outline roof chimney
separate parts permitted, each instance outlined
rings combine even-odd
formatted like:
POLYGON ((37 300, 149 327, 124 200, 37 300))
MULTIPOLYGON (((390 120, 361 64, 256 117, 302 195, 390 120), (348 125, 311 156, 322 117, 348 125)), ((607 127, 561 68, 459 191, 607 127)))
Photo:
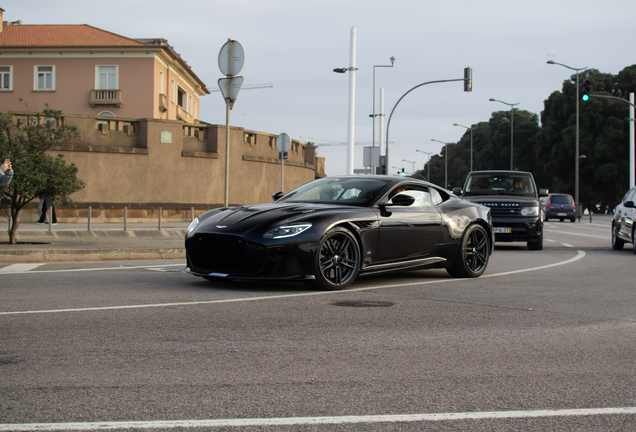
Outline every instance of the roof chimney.
POLYGON ((3 15, 4 10, 1 7, 0 10, 0 23, 2 23, 2 25, 0 27, 0 32, 2 32, 4 26, 3 15))

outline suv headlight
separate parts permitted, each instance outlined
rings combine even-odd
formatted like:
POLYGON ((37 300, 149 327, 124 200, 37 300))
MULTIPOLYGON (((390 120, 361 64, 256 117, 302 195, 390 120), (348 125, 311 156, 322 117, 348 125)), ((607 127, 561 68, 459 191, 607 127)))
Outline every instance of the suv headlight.
POLYGON ((521 208, 521 212, 520 212, 522 216, 539 216, 539 207, 537 206, 535 207, 525 207, 521 208))
POLYGON ((306 222, 299 222, 297 223, 292 223, 280 226, 276 228, 269 231, 262 236, 265 238, 273 238, 271 239, 285 238, 295 236, 305 231, 310 228, 313 224, 306 222))

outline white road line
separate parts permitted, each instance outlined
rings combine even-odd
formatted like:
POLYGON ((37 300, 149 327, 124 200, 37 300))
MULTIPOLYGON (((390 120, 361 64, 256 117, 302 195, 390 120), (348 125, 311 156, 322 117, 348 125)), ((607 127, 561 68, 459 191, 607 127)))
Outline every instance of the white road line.
MULTIPOLYGON (((423 282, 413 282, 409 283, 374 286, 350 289, 341 291, 326 291, 266 296, 203 301, 171 303, 138 305, 131 305, 81 308, 27 311, 14 311, 0 312, 0 316, 5 315, 34 314, 71 312, 96 311, 151 308, 196 305, 229 303, 268 300, 286 298, 328 295, 334 295, 340 293, 344 294, 352 292, 401 287, 442 283, 460 283, 469 281, 474 279, 450 278, 423 282)), ((529 268, 494 274, 481 276, 481 278, 485 278, 503 276, 545 269, 558 266, 570 264, 581 259, 586 255, 584 251, 578 250, 576 256, 567 260, 560 262, 537 267, 529 268)))
POLYGON ((24 273, 41 266, 46 263, 27 263, 25 264, 12 264, 0 269, 0 274, 9 274, 24 273))
POLYGON ((570 248, 575 247, 571 245, 566 243, 562 243, 563 246, 570 247, 570 248))
POLYGON ((556 233, 561 234, 571 235, 589 237, 604 239, 609 239, 611 233, 607 233, 609 234, 605 236, 600 236, 588 234, 576 233, 569 232, 558 230, 548 230, 544 229, 544 231, 556 233))
POLYGON ((607 408, 513 411, 475 412, 423 414, 383 415, 350 416, 300 417, 278 418, 187 420, 165 421, 94 422, 78 423, 43 423, 21 424, 0 424, 0 431, 30 432, 35 431, 84 431, 138 429, 154 429, 230 427, 254 427, 335 424, 384 423, 413 422, 428 422, 507 419, 587 416, 636 415, 636 407, 622 407, 620 408, 607 408))
MULTIPOLYGON (((20 273, 24 273, 34 275, 46 273, 55 273, 78 272, 101 271, 121 270, 140 269, 146 269, 161 268, 175 266, 181 266, 185 268, 185 262, 177 264, 146 265, 138 266, 126 266, 114 267, 92 268, 67 269, 47 270, 40 270, 27 273, 25 272, 6 272, 10 274, 20 273)), ((15 264, 18 265, 31 265, 29 264, 15 264)), ((40 266, 45 264, 37 264, 36 267, 40 266)))

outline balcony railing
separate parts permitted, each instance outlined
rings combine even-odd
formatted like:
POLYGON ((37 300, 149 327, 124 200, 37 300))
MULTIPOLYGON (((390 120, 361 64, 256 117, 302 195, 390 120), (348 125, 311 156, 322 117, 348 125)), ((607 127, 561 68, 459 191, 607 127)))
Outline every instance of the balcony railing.
POLYGON ((168 106, 167 97, 165 94, 159 94, 159 109, 162 111, 166 111, 168 110, 168 106))
POLYGON ((122 103, 121 96, 121 90, 90 90, 90 106, 101 105, 115 105, 119 107, 122 103))
POLYGON ((177 118, 188 123, 192 123, 194 117, 190 114, 184 109, 181 106, 177 105, 177 118))

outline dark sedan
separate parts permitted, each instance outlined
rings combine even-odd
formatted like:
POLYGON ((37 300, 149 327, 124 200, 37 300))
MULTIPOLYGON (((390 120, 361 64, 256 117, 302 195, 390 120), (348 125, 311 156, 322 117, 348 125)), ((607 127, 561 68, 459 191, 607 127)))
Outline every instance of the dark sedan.
POLYGON ((210 280, 219 279, 299 280, 310 282, 319 289, 334 290, 347 288, 359 274, 369 274, 409 269, 445 268, 454 277, 479 277, 485 270, 494 246, 490 211, 487 207, 461 199, 440 187, 419 180, 388 176, 342 176, 323 178, 306 184, 284 195, 275 193, 275 203, 216 209, 202 214, 193 221, 186 233, 187 272, 210 280))

